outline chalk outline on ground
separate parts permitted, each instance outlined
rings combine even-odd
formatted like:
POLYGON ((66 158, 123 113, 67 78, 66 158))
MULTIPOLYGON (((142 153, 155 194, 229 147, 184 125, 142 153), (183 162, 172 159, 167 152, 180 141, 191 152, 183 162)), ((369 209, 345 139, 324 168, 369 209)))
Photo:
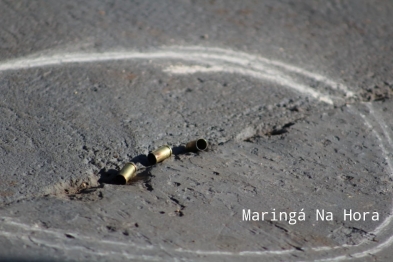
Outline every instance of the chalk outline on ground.
MULTIPOLYGON (((281 85, 329 104, 333 104, 335 99, 343 101, 342 97, 329 95, 296 82, 288 73, 295 73, 322 83, 340 92, 346 98, 354 96, 354 92, 345 86, 326 77, 283 62, 241 52, 219 48, 211 48, 194 46, 190 47, 175 46, 148 52, 127 51, 92 53, 56 53, 18 58, 0 63, 0 71, 18 70, 46 66, 59 66, 71 63, 86 63, 125 60, 143 59, 144 60, 163 59, 178 60, 197 63, 197 65, 174 65, 164 68, 164 72, 175 74, 184 74, 217 72, 236 73, 277 83, 281 85)), ((258 251, 229 252, 175 249, 174 252, 202 255, 246 256, 279 255, 289 254, 298 250, 258 251)), ((356 253, 324 259, 319 261, 336 261, 347 259, 363 257, 369 254, 374 254, 393 243, 393 235, 386 240, 367 250, 356 253)), ((68 232, 59 233, 55 230, 42 229, 37 227, 32 230, 30 225, 8 220, 13 218, 2 217, 3 223, 20 227, 26 230, 45 232, 49 234, 63 234, 68 232)), ((305 248, 316 252, 341 249, 349 249, 362 246, 369 242, 365 240, 357 245, 347 245, 332 247, 305 248)), ((392 141, 387 130, 385 122, 375 114, 371 105, 367 105, 376 121, 381 128, 391 147, 392 141)), ((383 231, 393 222, 393 208, 391 213, 374 231, 375 235, 383 231)), ((373 129, 372 131, 379 142, 384 156, 389 164, 390 171, 393 175, 392 163, 383 144, 380 135, 373 129)), ((131 246, 141 249, 150 249, 150 247, 115 241, 112 241, 104 244, 123 245, 131 246)), ((367 117, 357 111, 367 126, 372 127, 367 117)), ((6 232, 0 232, 0 235, 11 235, 6 232)), ((93 238, 86 238, 90 242, 93 238)), ((155 260, 153 257, 145 258, 155 260)))

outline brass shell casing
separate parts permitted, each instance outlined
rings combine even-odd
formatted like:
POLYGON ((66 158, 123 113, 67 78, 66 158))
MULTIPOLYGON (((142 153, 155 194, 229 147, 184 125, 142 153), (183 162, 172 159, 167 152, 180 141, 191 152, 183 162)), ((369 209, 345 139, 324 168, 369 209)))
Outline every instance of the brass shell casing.
POLYGON ((208 146, 208 142, 205 139, 201 138, 196 140, 188 142, 186 145, 186 150, 190 152, 204 151, 206 150, 208 146))
POLYGON ((164 145, 153 151, 148 154, 148 160, 150 163, 151 164, 155 164, 161 162, 172 155, 172 150, 170 146, 164 145))
POLYGON ((120 184, 127 184, 127 182, 136 176, 136 173, 137 167, 134 163, 130 162, 128 163, 126 163, 124 167, 121 169, 119 173, 116 177, 116 182, 118 182, 120 184))

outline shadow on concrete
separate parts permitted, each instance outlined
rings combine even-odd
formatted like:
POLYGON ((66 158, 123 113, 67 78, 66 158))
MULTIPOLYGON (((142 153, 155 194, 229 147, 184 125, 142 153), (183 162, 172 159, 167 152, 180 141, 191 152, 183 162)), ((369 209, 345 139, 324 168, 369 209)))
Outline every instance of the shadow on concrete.
POLYGON ((139 181, 142 181, 148 189, 149 186, 146 184, 150 184, 150 181, 152 176, 151 171, 152 167, 147 167, 146 169, 139 173, 126 184, 131 184, 135 183, 139 181))
POLYGON ((150 166, 148 159, 146 155, 140 154, 142 155, 139 155, 133 158, 131 161, 132 162, 136 164, 138 164, 138 163, 145 167, 150 166))
POLYGON ((175 146, 177 147, 172 147, 172 154, 176 157, 181 154, 183 154, 187 153, 186 148, 185 146, 175 146))
POLYGON ((102 169, 101 169, 99 173, 100 177, 98 181, 98 183, 103 184, 117 184, 115 183, 115 178, 118 174, 120 172, 114 169, 111 169, 107 170, 104 168, 102 169))

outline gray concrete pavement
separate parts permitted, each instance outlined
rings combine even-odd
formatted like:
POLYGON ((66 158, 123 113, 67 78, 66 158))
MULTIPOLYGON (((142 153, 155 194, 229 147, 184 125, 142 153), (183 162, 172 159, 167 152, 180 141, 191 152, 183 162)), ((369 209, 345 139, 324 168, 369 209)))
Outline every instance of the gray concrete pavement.
POLYGON ((392 31, 392 2, 378 1, 341 2, 335 1, 91 1, 84 3, 73 1, 0 1, 0 177, 0 256, 2 260, 19 261, 151 261, 302 261, 327 260, 389 261, 392 242, 393 110, 392 31), (137 178, 126 185, 114 185, 112 177, 128 161, 135 161, 139 168, 137 178), (147 164, 146 154, 164 143, 173 147, 174 156, 154 166, 147 164), (200 153, 185 153, 182 148, 186 142, 204 136, 210 143, 209 151, 200 153))

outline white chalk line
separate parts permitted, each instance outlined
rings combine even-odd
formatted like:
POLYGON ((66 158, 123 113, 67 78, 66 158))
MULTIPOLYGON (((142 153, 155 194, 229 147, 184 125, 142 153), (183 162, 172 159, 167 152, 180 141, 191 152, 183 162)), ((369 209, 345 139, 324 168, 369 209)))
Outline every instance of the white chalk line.
POLYGON ((121 255, 127 259, 131 259, 135 260, 136 259, 140 261, 142 260, 145 261, 162 261, 163 259, 164 258, 158 256, 140 255, 133 255, 125 251, 120 252, 112 251, 99 251, 102 249, 96 248, 90 250, 90 248, 66 244, 68 245, 60 244, 55 244, 52 242, 39 240, 39 239, 31 237, 31 242, 32 242, 38 245, 44 246, 61 250, 66 250, 68 251, 75 250, 90 254, 96 256, 106 257, 112 255, 116 254, 117 255, 121 255))
MULTIPOLYGON (((66 231, 54 230, 42 228, 37 225, 30 225, 18 222, 16 222, 14 218, 6 217, 2 217, 3 223, 13 226, 15 226, 24 230, 34 232, 41 232, 56 236, 56 237, 60 238, 64 238, 66 234, 70 234, 76 238, 79 239, 87 241, 93 241, 93 242, 97 241, 95 238, 84 235, 81 235, 77 233, 73 233, 66 231)), ((119 245, 122 245, 126 247, 130 247, 131 246, 139 249, 148 250, 152 250, 156 247, 153 246, 143 245, 137 245, 133 243, 129 242, 122 242, 107 240, 99 240, 100 243, 119 245)), ((0 233, 2 233, 1 230, 0 233)))
MULTIPOLYGON (((66 239, 66 234, 70 234, 79 240, 116 246, 129 247, 144 250, 153 250, 157 248, 154 246, 136 245, 135 243, 96 239, 85 235, 81 235, 76 232, 47 229, 42 228, 37 225, 32 225, 16 222, 15 218, 7 217, 2 218, 4 224, 15 226, 29 232, 33 232, 46 233, 54 236, 60 239, 66 239)), ((174 249, 175 252, 202 255, 236 256, 255 256, 278 255, 287 255, 298 251, 294 249, 271 251, 268 250, 264 251, 248 251, 236 252, 214 251, 192 250, 185 250, 180 248, 178 249, 174 249)), ((121 252, 114 251, 100 252, 67 244, 67 246, 61 245, 38 239, 38 236, 31 237, 35 242, 50 247, 71 250, 78 250, 100 256, 106 256, 112 254, 120 254, 129 259, 140 259, 153 261, 162 259, 162 257, 146 256, 136 256, 130 254, 125 251, 121 252)), ((324 260, 317 260, 320 261, 338 261, 353 258, 358 258, 372 253, 376 253, 388 246, 393 242, 393 236, 386 241, 374 248, 360 253, 351 254, 351 258, 346 255, 324 260)), ((344 248, 353 248, 360 245, 344 245, 342 246, 337 246, 333 247, 325 246, 313 248, 304 248, 304 251, 316 251, 314 252, 326 251, 344 248)), ((7 232, 3 229, 0 234, 9 237, 13 237, 20 238, 13 233, 7 232)), ((367 122, 368 127, 372 128, 372 126, 367 122)), ((390 223, 385 223, 385 228, 390 223)))
MULTIPOLYGON (((54 230, 42 228, 37 225, 30 225, 18 222, 15 221, 15 218, 7 217, 1 217, 3 223, 20 228, 29 232, 33 232, 46 233, 54 236, 60 239, 67 239, 66 234, 74 236, 76 240, 81 240, 90 243, 106 244, 118 247, 127 248, 131 247, 143 250, 154 250, 158 247, 152 245, 148 246, 137 245, 133 243, 107 240, 102 240, 72 232, 68 230, 64 231, 58 229, 54 230)), ((78 250, 87 253, 100 256, 106 256, 112 254, 120 254, 129 259, 140 259, 152 261, 162 260, 162 257, 156 256, 146 256, 148 255, 141 256, 133 255, 124 250, 120 252, 115 250, 107 251, 96 251, 99 247, 90 246, 89 248, 78 245, 72 245, 72 243, 67 243, 67 245, 62 244, 57 244, 52 241, 47 241, 40 239, 38 235, 34 235, 27 238, 34 243, 63 250, 78 250)), ((295 249, 280 250, 250 251, 233 252, 225 251, 214 251, 190 250, 180 248, 172 250, 179 253, 187 253, 197 255, 238 256, 258 256, 281 255, 287 255, 299 251, 295 249)), ((303 251, 317 251, 315 252, 326 251, 354 247, 349 245, 344 245, 342 246, 328 247, 304 248, 303 251)), ((7 237, 20 239, 21 237, 10 232, 4 231, 4 227, 0 234, 7 237)), ((160 250, 168 252, 169 251, 160 246, 160 250)))
MULTIPOLYGON (((70 230, 65 231, 58 229, 54 230, 42 228, 37 225, 30 225, 14 221, 17 219, 10 217, 1 217, 2 223, 22 229, 28 232, 35 232, 48 234, 60 239, 67 240, 66 234, 71 235, 77 240, 93 243, 105 244, 115 246, 127 247, 127 248, 131 247, 142 250, 154 250, 158 247, 152 245, 148 246, 140 245, 133 243, 98 239, 84 235, 83 236, 78 233, 69 231, 70 230)), ((293 253, 296 249, 264 251, 244 251, 240 252, 218 251, 188 250, 180 248, 172 250, 179 253, 186 253, 199 255, 240 256, 245 256, 276 255, 281 255, 293 253)), ((126 251, 120 252, 114 251, 100 252, 96 253, 95 247, 90 247, 92 250, 76 245, 73 246, 71 243, 67 243, 67 247, 63 244, 57 244, 52 241, 47 241, 40 239, 38 235, 28 237, 29 240, 46 246, 66 250, 77 250, 98 255, 103 255, 119 253, 123 254, 126 251)), ((4 228, 0 231, 0 235, 6 236, 10 238, 15 238, 20 239, 21 237, 11 232, 7 232, 4 228)), ((341 247, 328 247, 306 248, 315 251, 323 251, 333 249, 342 248, 341 247)), ((154 260, 155 256, 149 256, 150 260, 154 260)), ((162 246, 160 249, 165 250, 162 246)))
POLYGON ((178 46, 171 49, 176 48, 176 50, 195 51, 204 53, 210 56, 219 54, 220 56, 231 57, 231 59, 225 61, 231 61, 238 64, 246 65, 253 68, 258 69, 261 64, 270 68, 274 67, 278 67, 285 70, 302 75, 315 80, 319 82, 324 83, 331 88, 337 90, 343 91, 346 97, 352 97, 356 94, 343 84, 338 83, 319 74, 313 73, 309 71, 303 69, 283 62, 249 54, 226 49, 218 48, 212 48, 193 46, 195 47, 184 47, 178 46))
POLYGON ((170 66, 163 71, 175 74, 188 74, 202 72, 200 73, 213 72, 217 72, 236 73, 249 76, 254 78, 267 80, 269 81, 278 83, 283 86, 289 86, 293 89, 301 93, 311 95, 313 98, 331 105, 334 104, 332 98, 339 99, 339 97, 324 95, 313 89, 304 86, 291 79, 285 78, 277 74, 276 75, 264 73, 263 72, 250 69, 246 69, 239 67, 227 65, 224 67, 215 65, 210 68, 204 68, 200 66, 197 67, 193 66, 170 66))
MULTIPOLYGON (((82 53, 68 54, 58 54, 47 57, 41 57, 26 59, 19 59, 10 61, 4 64, 0 64, 0 71, 13 70, 46 66, 62 65, 69 63, 87 63, 118 60, 139 59, 176 59, 189 61, 200 62, 201 59, 205 61, 220 59, 220 56, 214 55, 198 54, 173 52, 163 51, 165 52, 145 53, 121 52, 95 53, 86 54, 82 53)), ((223 71, 224 72, 245 74, 250 76, 275 82, 281 85, 290 87, 304 94, 310 95, 314 98, 332 105, 333 103, 332 99, 328 96, 322 94, 306 86, 299 84, 292 80, 285 79, 284 77, 280 77, 280 73, 272 72, 272 70, 266 69, 264 73, 255 73, 249 70, 242 70, 242 68, 230 68, 227 66, 222 67, 223 71)), ((248 62, 240 59, 237 60, 231 57, 226 57, 221 61, 230 62, 237 62, 242 66, 248 62)))
POLYGON ((283 86, 287 86, 301 93, 309 95, 313 98, 331 105, 334 104, 333 99, 340 100, 342 99, 336 96, 328 95, 324 95, 314 89, 310 88, 298 83, 294 80, 288 77, 283 77, 277 74, 263 73, 264 71, 259 70, 247 69, 236 66, 227 65, 224 67, 210 63, 214 66, 204 68, 200 66, 188 66, 184 65, 180 66, 170 66, 163 71, 174 74, 180 74, 207 73, 214 72, 235 73, 249 76, 255 78, 262 79, 277 83, 283 86))
MULTIPOLYGON (((320 262, 327 261, 339 261, 358 258, 362 258, 379 252, 393 243, 393 236, 390 236, 388 239, 372 248, 361 252, 345 255, 339 256, 332 258, 319 260, 315 260, 320 262)), ((357 112, 363 120, 365 125, 370 129, 379 142, 379 146, 381 149, 384 157, 388 164, 389 169, 390 173, 389 176, 393 178, 393 166, 389 157, 388 151, 384 145, 382 138, 374 128, 365 115, 359 112, 357 112)), ((392 140, 389 134, 385 121, 378 116, 375 112, 373 108, 371 103, 364 103, 370 111, 370 113, 375 119, 383 131, 384 134, 388 141, 390 146, 393 146, 392 140)), ((376 236, 386 229, 393 221, 393 206, 390 212, 390 214, 379 226, 369 233, 376 235, 376 236)), ((368 242, 367 240, 362 240, 356 247, 362 246, 368 242)), ((347 108, 352 108, 349 104, 347 108)))
MULTIPOLYGON (((378 114, 376 114, 373 108, 372 104, 368 103, 364 103, 368 108, 369 109, 371 114, 376 120, 380 126, 385 136, 388 141, 388 144, 393 147, 393 143, 392 138, 391 138, 389 133, 388 128, 385 121, 378 116, 378 114)), ((393 178, 393 165, 392 161, 389 157, 388 149, 387 151, 385 148, 385 158, 388 164, 391 173, 390 177, 391 175, 393 178)), ((383 143, 380 144, 383 146, 383 143)))
MULTIPOLYGON (((323 83, 324 83, 333 89, 342 90, 347 98, 355 94, 345 86, 337 83, 325 77, 285 63, 230 50, 215 48, 187 47, 178 47, 178 50, 164 50, 147 53, 135 52, 115 52, 93 53, 78 53, 58 54, 28 58, 22 58, 8 61, 0 64, 0 71, 14 70, 23 69, 53 65, 61 65, 69 63, 88 63, 106 61, 126 60, 135 59, 175 59, 213 65, 212 67, 192 66, 187 66, 169 67, 164 71, 177 74, 187 74, 201 72, 220 72, 237 73, 246 75, 275 82, 316 98, 327 103, 332 104, 335 97, 321 93, 304 85, 298 84, 282 72, 266 67, 266 65, 275 66, 291 72, 297 73, 323 83), (231 63, 235 65, 230 66, 226 63, 231 63), (194 50, 197 53, 189 53, 194 50), (186 52, 179 52, 180 49, 186 52)), ((232 252, 210 251, 195 251, 178 249, 174 251, 198 254, 223 255, 246 255, 283 254, 291 253, 297 250, 261 251, 245 251, 237 253, 232 252)), ((308 250, 321 251, 359 246, 346 246, 307 248, 308 250)), ((129 246, 136 244, 113 241, 109 241, 101 240, 98 242, 108 244, 129 246)), ((393 237, 374 248, 375 251, 378 247, 384 248, 392 243, 393 237)), ((137 248, 146 249, 146 246, 133 246, 137 248)), ((40 229, 41 232, 52 233, 54 232, 40 229)), ((370 250, 360 253, 370 254, 370 250)), ((348 260, 348 256, 341 256, 348 260)), ((389 223, 386 224, 380 228, 386 227, 389 223)), ((92 240, 97 241, 91 238, 85 240, 92 240)), ((31 229, 29 225, 24 225, 31 229)))
MULTIPOLYGON (((0 235, 10 238, 22 239, 26 239, 36 244, 62 250, 76 250, 98 256, 107 256, 113 254, 120 254, 128 259, 138 259, 148 261, 162 261, 163 258, 158 256, 138 255, 133 255, 125 251, 103 251, 98 247, 89 247, 77 245, 73 245, 68 242, 66 246, 64 243, 57 244, 52 241, 47 241, 40 239, 38 235, 30 236, 19 236, 14 233, 8 232, 3 229, 0 233, 0 235)), ((95 238, 68 231, 54 230, 41 228, 37 225, 30 225, 18 222, 15 221, 15 218, 5 217, 1 217, 3 224, 7 224, 29 232, 37 232, 52 235, 58 239, 67 239, 66 234, 72 235, 76 241, 80 240, 85 242, 112 245, 124 248, 129 248, 131 247, 143 250, 156 250, 156 247, 152 246, 148 246, 136 245, 135 243, 96 239, 95 238)))
POLYGON ((243 52, 239 52, 227 49, 206 47, 193 46, 189 47, 176 46, 171 48, 175 48, 178 50, 195 51, 203 53, 216 52, 214 53, 225 54, 226 56, 233 57, 241 58, 247 61, 252 64, 255 61, 261 62, 267 65, 272 66, 276 66, 291 72, 294 72, 308 77, 317 81, 322 82, 334 89, 340 90, 344 92, 347 97, 351 97, 354 96, 354 92, 350 91, 345 85, 338 83, 319 74, 314 73, 301 68, 280 61, 269 59, 262 57, 249 54, 243 52))
POLYGON ((345 255, 335 257, 330 259, 331 258, 326 259, 314 260, 314 262, 319 262, 336 261, 340 261, 353 259, 362 258, 371 255, 376 254, 381 251, 387 247, 389 247, 393 242, 393 236, 391 236, 385 241, 373 248, 362 252, 345 255))
MULTIPOLYGON (((393 166, 390 158, 389 157, 389 152, 386 148, 380 135, 375 130, 365 115, 359 112, 359 114, 363 119, 365 124, 377 138, 379 142, 379 146, 381 149, 386 162, 387 162, 389 169, 390 174, 388 175, 393 178, 393 166)), ((368 103, 364 103, 370 111, 370 113, 374 118, 381 128, 386 138, 391 146, 393 145, 392 140, 387 130, 387 127, 384 121, 379 117, 377 115, 373 109, 372 105, 368 103)), ((393 218, 393 207, 390 212, 390 216, 389 216, 375 229, 374 229, 372 233, 377 234, 381 232, 383 230, 392 222, 393 218)))
MULTIPOLYGON (((305 95, 309 95, 314 98, 329 104, 333 104, 333 99, 342 99, 341 97, 337 97, 326 94, 302 84, 297 83, 286 73, 281 71, 284 70, 297 73, 327 85, 331 88, 342 91, 346 97, 353 96, 353 92, 343 85, 337 83, 322 76, 285 63, 230 50, 211 48, 190 47, 186 48, 177 47, 177 49, 173 48, 162 49, 157 51, 145 52, 128 51, 116 52, 88 53, 61 53, 31 57, 20 58, 4 62, 0 64, 0 71, 15 70, 38 67, 62 65, 72 63, 87 63, 122 60, 143 59, 173 59, 203 63, 215 63, 218 65, 212 70, 233 73, 238 73, 243 74, 277 83, 281 85, 295 90, 305 95), (274 66, 282 69, 281 70, 272 68, 274 66)), ((181 74, 186 74, 200 72, 207 72, 210 70, 200 67, 188 69, 187 66, 181 70, 169 67, 164 71, 181 74)))

